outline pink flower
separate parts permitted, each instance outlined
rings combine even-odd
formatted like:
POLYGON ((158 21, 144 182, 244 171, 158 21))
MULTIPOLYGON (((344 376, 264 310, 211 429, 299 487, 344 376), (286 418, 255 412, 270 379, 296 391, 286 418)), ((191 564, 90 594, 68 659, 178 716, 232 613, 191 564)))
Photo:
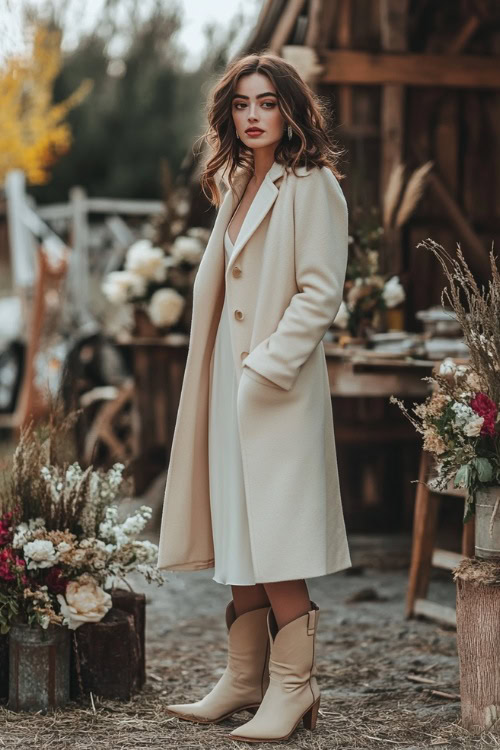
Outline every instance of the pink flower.
MULTIPOLYGON (((21 572, 25 567, 25 561, 17 556, 10 547, 6 547, 0 551, 0 581, 11 582, 16 580, 16 572, 21 572)), ((23 584, 26 578, 23 573, 23 584)))
POLYGON ((497 405, 483 392, 479 392, 470 402, 470 406, 479 416, 483 417, 484 421, 481 431, 482 436, 483 435, 487 434, 491 436, 495 436, 495 424, 498 411, 497 405))

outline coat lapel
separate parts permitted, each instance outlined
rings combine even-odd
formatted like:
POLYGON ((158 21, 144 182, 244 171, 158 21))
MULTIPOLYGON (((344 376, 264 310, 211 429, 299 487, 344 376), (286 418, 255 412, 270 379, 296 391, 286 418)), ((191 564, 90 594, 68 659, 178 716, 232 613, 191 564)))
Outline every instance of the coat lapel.
MULTIPOLYGON (((239 232, 236 242, 226 269, 226 274, 228 275, 241 251, 260 224, 271 208, 277 196, 279 191, 274 183, 284 172, 284 166, 274 161, 257 192, 247 213, 239 232)), ((238 182, 237 186, 238 196, 242 196, 248 182, 247 176, 242 176, 238 182)), ((234 208, 236 208, 238 197, 233 202, 234 208)), ((224 231, 230 219, 229 216, 224 231)))

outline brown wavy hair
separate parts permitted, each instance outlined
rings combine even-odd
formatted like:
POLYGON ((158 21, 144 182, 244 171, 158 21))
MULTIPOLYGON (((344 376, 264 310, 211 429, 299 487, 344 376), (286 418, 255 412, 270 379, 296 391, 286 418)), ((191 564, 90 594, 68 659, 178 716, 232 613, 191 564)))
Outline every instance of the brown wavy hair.
POLYGON ((275 149, 275 160, 294 171, 296 167, 328 166, 338 179, 342 177, 337 168, 337 163, 342 152, 333 141, 328 133, 330 113, 327 102, 312 91, 300 76, 295 67, 277 55, 270 53, 244 55, 231 62, 213 88, 208 98, 206 110, 208 128, 200 138, 208 143, 211 155, 206 162, 200 180, 203 192, 213 205, 218 207, 222 201, 215 175, 221 170, 225 174, 229 168, 227 179, 232 189, 234 173, 238 168, 253 175, 253 150, 237 138, 232 115, 232 99, 240 77, 254 73, 259 73, 267 76, 275 86, 280 111, 285 121, 284 136, 275 149), (286 135, 287 125, 291 125, 293 133, 291 140, 286 135))

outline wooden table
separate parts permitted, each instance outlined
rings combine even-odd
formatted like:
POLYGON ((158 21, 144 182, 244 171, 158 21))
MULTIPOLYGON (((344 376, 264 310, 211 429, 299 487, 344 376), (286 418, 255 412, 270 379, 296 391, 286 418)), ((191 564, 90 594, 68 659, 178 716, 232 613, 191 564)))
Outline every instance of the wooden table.
POLYGON ((404 401, 408 409, 416 402, 422 402, 430 392, 430 384, 422 378, 431 374, 435 361, 385 358, 367 350, 349 352, 329 342, 325 342, 333 412, 340 483, 347 529, 353 532, 383 531, 411 529, 416 484, 411 481, 417 478, 421 447, 421 438, 396 405, 390 403, 389 398, 392 394, 404 401))
MULTIPOLYGON (((334 417, 338 464, 347 525, 351 531, 362 531, 409 527, 415 490, 410 480, 417 477, 421 442, 413 427, 396 406, 389 403, 389 396, 393 394, 406 400, 409 406, 415 401, 423 400, 429 392, 429 384, 421 379, 430 374, 434 362, 361 359, 359 354, 353 357, 329 342, 325 343, 334 417)), ((163 337, 129 337, 120 339, 120 343, 131 347, 135 385, 133 431, 134 435, 134 476, 138 493, 144 491, 150 482, 168 464, 188 348, 188 335, 169 334, 163 337)))

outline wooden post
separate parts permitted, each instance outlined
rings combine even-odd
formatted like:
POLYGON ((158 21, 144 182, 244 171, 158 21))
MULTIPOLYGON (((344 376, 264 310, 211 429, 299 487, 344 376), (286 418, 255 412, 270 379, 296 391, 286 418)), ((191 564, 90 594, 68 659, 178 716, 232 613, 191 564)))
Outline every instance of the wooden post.
MULTIPOLYGON (((352 10, 350 0, 340 0, 338 8, 337 33, 337 47, 340 49, 346 49, 350 48, 351 42, 351 28, 352 10)), ((341 85, 339 88, 339 104, 342 127, 347 130, 353 125, 353 96, 352 87, 347 85, 341 85)))
MULTIPOLYGON (((382 86, 380 125, 381 138, 380 193, 383 198, 388 184, 390 173, 395 165, 403 162, 404 154, 404 118, 405 86, 396 84, 382 86)), ((382 49, 393 52, 404 52, 407 47, 408 0, 380 0, 380 22, 382 49)), ((381 258, 384 272, 391 274, 400 273, 402 264, 401 253, 401 229, 391 229, 386 238, 385 256, 381 258)))
POLYGON ((480 563, 475 559, 464 574, 457 574, 457 642, 460 670, 460 684, 462 723, 465 728, 473 732, 491 731, 500 734, 500 565, 495 583, 481 583, 471 577, 471 568, 477 571, 481 565, 491 567, 491 563, 480 563))
POLYGON ((76 186, 70 189, 70 200, 72 212, 72 228, 71 235, 72 251, 68 277, 68 282, 70 290, 70 300, 73 307, 76 319, 81 326, 92 324, 93 319, 89 309, 89 260, 88 255, 89 239, 88 216, 88 203, 85 190, 81 187, 76 186))

